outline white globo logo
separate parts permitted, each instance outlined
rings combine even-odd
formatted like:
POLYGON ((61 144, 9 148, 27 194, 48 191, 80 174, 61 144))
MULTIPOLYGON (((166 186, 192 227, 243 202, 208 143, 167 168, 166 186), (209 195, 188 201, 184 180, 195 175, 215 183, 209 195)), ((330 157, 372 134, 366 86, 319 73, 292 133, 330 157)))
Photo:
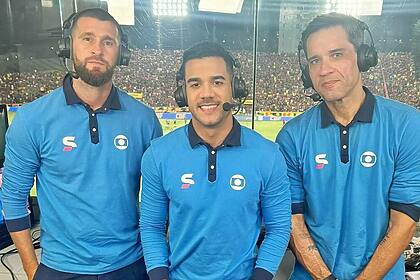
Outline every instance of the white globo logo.
POLYGON ((370 151, 367 151, 363 153, 360 158, 360 162, 362 165, 363 166, 369 168, 375 165, 377 160, 376 154, 370 151))
POLYGON ((114 144, 117 149, 122 150, 123 150, 127 149, 128 145, 128 140, 126 136, 124 135, 117 135, 114 139, 114 144))
POLYGON ((231 188, 237 191, 238 191, 242 190, 245 186, 246 184, 245 179, 242 175, 236 174, 237 175, 233 175, 230 179, 230 184, 231 188))

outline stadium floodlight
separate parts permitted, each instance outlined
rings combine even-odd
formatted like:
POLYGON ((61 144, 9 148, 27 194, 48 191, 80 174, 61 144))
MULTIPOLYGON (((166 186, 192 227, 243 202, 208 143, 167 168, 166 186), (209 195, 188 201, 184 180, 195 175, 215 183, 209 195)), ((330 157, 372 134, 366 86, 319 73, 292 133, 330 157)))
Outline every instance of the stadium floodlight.
POLYGON ((166 16, 183 17, 187 15, 188 13, 188 0, 153 0, 152 9, 153 7, 153 14, 157 16, 166 16))
POLYGON ((325 6, 325 12, 336 12, 349 15, 356 16, 381 15, 383 3, 383 0, 327 0, 325 6))
POLYGON ((124 25, 135 25, 134 0, 101 0, 101 6, 106 6, 109 13, 116 19, 119 24, 124 25), (102 2, 106 2, 106 4, 104 3, 102 2))
POLYGON ((240 13, 243 5, 244 0, 228 0, 230 1, 222 0, 200 0, 199 7, 197 8, 201 11, 211 12, 226 13, 233 14, 240 13))
POLYGON ((41 0, 41 4, 43 8, 52 8, 53 6, 53 1, 51 0, 41 0))

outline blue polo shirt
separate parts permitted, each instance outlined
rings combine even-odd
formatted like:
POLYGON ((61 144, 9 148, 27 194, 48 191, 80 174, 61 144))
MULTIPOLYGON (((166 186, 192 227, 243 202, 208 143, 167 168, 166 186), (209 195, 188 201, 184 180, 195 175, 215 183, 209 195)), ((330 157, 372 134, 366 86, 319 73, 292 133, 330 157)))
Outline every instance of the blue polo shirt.
POLYGON ((77 97, 72 87, 71 77, 66 76, 63 87, 24 106, 19 109, 7 133, 6 142, 6 158, 1 195, 7 227, 11 232, 29 228, 29 218, 26 206, 27 197, 36 177, 38 202, 41 214, 41 241, 42 251, 41 262, 49 267, 60 271, 83 274, 93 274, 106 273, 128 265, 142 257, 142 250, 140 242, 138 200, 141 171, 141 157, 152 139, 161 135, 162 131, 158 120, 152 110, 117 88, 113 86, 108 98, 102 107, 94 111, 77 97))
POLYGON ((222 144, 214 149, 197 135, 191 123, 165 136, 154 141, 144 155, 142 165, 143 178, 142 185, 142 205, 140 226, 146 264, 151 280, 158 279, 169 274, 169 279, 219 280, 223 279, 238 280, 249 280, 254 273, 254 279, 271 279, 276 271, 287 246, 290 232, 290 218, 291 212, 289 184, 284 160, 276 145, 249 129, 241 126, 234 119, 234 126, 222 144), (264 220, 266 231, 265 239, 257 253, 256 245, 262 220, 264 220), (165 226, 169 220, 169 243, 165 238, 165 226))
MULTIPOLYGON (((395 101, 372 95, 367 88, 364 88, 366 97, 364 102, 351 123, 345 127, 337 123, 325 103, 319 104, 289 122, 280 132, 276 140, 286 159, 291 186, 293 214, 303 213, 307 227, 326 265, 338 279, 353 279, 364 269, 387 230, 389 221, 389 210, 394 209, 404 213, 417 221, 420 213, 420 146, 418 142, 420 138, 420 112, 414 108, 395 101)), ((404 261, 401 257, 384 279, 404 279, 404 261)), ((311 279, 309 275, 297 261, 292 279, 311 279)))

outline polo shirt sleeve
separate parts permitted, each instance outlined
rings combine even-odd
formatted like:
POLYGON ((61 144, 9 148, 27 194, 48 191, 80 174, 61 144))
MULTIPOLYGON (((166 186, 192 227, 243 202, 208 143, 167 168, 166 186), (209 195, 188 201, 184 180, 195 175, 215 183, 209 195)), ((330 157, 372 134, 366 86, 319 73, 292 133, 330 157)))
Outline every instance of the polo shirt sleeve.
POLYGON ((164 134, 163 133, 161 125, 155 113, 154 114, 153 119, 153 123, 154 131, 153 129, 152 139, 160 137, 164 134))
POLYGON ((21 231, 30 227, 30 212, 28 206, 28 198, 31 187, 32 188, 35 176, 40 164, 40 159, 39 150, 35 140, 29 129, 23 114, 18 111, 15 116, 13 121, 6 134, 5 160, 1 191, 1 200, 7 228, 11 232, 21 231))
POLYGON ((420 138, 420 114, 417 110, 407 121, 404 130, 401 134, 399 146, 394 164, 394 172, 393 181, 391 186, 389 199, 391 208, 404 213, 411 217, 413 220, 418 221, 420 216, 420 146, 418 142, 420 138))
POLYGON ((285 126, 279 133, 276 138, 276 143, 278 143, 280 151, 283 155, 286 162, 287 168, 287 174, 289 178, 290 183, 292 208, 292 214, 300 214, 304 212, 304 208, 305 194, 303 186, 303 182, 301 166, 299 162, 299 157, 296 146, 297 144, 294 139, 290 131, 285 126))
POLYGON ((162 181, 161 172, 155 158, 152 144, 143 156, 141 168, 143 173, 142 180, 141 209, 140 228, 141 238, 145 261, 148 273, 151 280, 158 279, 162 279, 162 275, 168 274, 168 258, 169 254, 166 239, 166 224, 168 216, 168 206, 169 200, 166 193, 163 188, 162 181))
MULTIPOLYGON (((271 165, 270 171, 264 179, 264 185, 261 194, 261 208, 266 232, 264 240, 259 250, 256 265, 256 273, 258 273, 258 268, 263 269, 274 275, 276 272, 287 247, 289 240, 291 228, 291 209, 290 186, 286 170, 286 164, 282 155, 277 148, 274 148, 274 158, 271 165)), ((267 279, 261 276, 259 279, 267 279)))

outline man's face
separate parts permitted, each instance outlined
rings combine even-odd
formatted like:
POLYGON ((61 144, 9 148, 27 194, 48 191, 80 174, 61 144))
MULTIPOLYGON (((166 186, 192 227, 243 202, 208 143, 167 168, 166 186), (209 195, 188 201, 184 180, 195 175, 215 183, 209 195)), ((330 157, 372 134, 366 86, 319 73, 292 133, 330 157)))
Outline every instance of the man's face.
POLYGON ((325 101, 330 102, 338 101, 350 96, 357 91, 362 89, 361 78, 360 72, 357 65, 357 54, 355 48, 348 40, 346 31, 340 26, 333 26, 335 27, 325 28, 313 33, 308 37, 307 44, 307 54, 309 65, 309 73, 315 89, 323 98, 325 101))
POLYGON ((76 72, 84 82, 92 86, 99 87, 111 80, 117 61, 119 49, 118 30, 116 26, 111 21, 103 21, 89 17, 81 17, 78 20, 72 34, 73 54, 73 58, 76 72))
POLYGON ((228 71, 223 57, 205 57, 187 61, 185 68, 185 85, 189 109, 193 117, 192 121, 195 129, 209 129, 220 128, 230 124, 229 119, 232 113, 223 111, 223 103, 232 101, 231 75, 228 71))

